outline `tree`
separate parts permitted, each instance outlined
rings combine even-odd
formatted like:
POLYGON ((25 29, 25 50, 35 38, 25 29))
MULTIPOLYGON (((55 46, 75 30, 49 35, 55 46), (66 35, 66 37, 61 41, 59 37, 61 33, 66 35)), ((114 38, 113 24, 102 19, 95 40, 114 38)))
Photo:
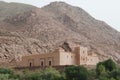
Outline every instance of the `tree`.
POLYGON ((115 69, 117 70, 113 70, 110 74, 110 78, 111 77, 115 79, 120 80, 120 69, 115 69))
MULTIPOLYGON (((61 74, 59 73, 60 72, 53 68, 46 68, 45 70, 37 71, 33 73, 30 73, 29 70, 24 71, 22 77, 21 75, 21 79, 19 80, 60 80, 61 78, 61 74)), ((63 79, 62 78, 62 80, 63 80, 63 79)))
POLYGON ((12 74, 10 75, 14 74, 14 71, 10 69, 2 68, 0 68, 0 74, 12 74))
POLYGON ((117 79, 111 78, 109 79, 111 80, 115 80, 117 79))
POLYGON ((101 64, 98 66, 97 65, 96 72, 98 76, 101 76, 106 74, 106 70, 104 66, 101 64))
POLYGON ((102 76, 98 79, 101 80, 108 80, 110 79, 104 76, 102 76))
POLYGON ((42 80, 60 80, 61 76, 59 72, 60 71, 55 70, 57 69, 52 68, 48 68, 44 70, 44 72, 43 70, 41 74, 42 80))
POLYGON ((88 72, 87 69, 82 66, 69 66, 65 68, 66 79, 69 80, 87 80, 88 76, 88 72))
POLYGON ((96 73, 94 69, 91 69, 87 72, 89 72, 89 75, 88 78, 89 76, 88 80, 95 80, 96 78, 96 73))
POLYGON ((40 71, 36 71, 31 73, 27 68, 26 70, 24 70, 22 75, 20 76, 20 80, 42 80, 41 76, 41 72, 40 71))
POLYGON ((8 80, 9 78, 9 74, 0 74, 0 80, 8 80))
POLYGON ((96 67, 96 72, 99 77, 101 74, 102 74, 113 71, 113 70, 117 69, 117 65, 116 64, 112 59, 108 59, 108 60, 101 62, 98 63, 96 67))
POLYGON ((117 65, 116 64, 112 59, 109 59, 103 62, 104 67, 105 65, 106 70, 110 72, 116 69, 117 69, 117 65))
POLYGON ((16 80, 20 77, 16 74, 15 74, 14 70, 10 69, 2 68, 0 68, 0 80, 10 80, 8 79, 15 80, 16 78, 16 80))
POLYGON ((108 59, 108 60, 101 62, 98 63, 96 67, 96 71, 97 75, 100 80, 109 80, 107 79, 112 80, 120 80, 120 76, 119 78, 120 74, 120 70, 119 72, 117 65, 112 59, 108 59))

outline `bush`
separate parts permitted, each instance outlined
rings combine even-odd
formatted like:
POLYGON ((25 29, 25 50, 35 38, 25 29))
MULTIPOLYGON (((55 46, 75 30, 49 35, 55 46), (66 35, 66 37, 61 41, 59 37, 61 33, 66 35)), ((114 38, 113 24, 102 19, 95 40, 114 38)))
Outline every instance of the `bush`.
POLYGON ((108 59, 108 60, 101 62, 98 63, 96 67, 96 72, 98 76, 99 79, 102 80, 109 80, 107 79, 112 80, 120 80, 120 69, 118 69, 118 65, 111 59, 108 59))
POLYGON ((41 76, 42 75, 38 72, 35 73, 28 76, 27 77, 25 80, 42 80, 41 76))
MULTIPOLYGON (((4 79, 3 80, 6 79, 4 80, 10 79, 15 80, 13 79, 18 79, 19 77, 17 74, 16 75, 12 69, 0 68, 0 77, 3 78, 4 76, 4 79)), ((3 79, 0 79, 1 80, 3 79)))
POLYGON ((111 72, 116 69, 117 69, 117 65, 116 64, 112 59, 108 59, 108 60, 101 62, 98 63, 96 67, 96 72, 99 77, 101 75, 104 74, 102 75, 107 74, 111 72))
POLYGON ((95 70, 93 69, 88 71, 89 75, 88 78, 89 76, 88 80, 95 80, 97 76, 95 70))
POLYGON ((109 78, 101 76, 99 79, 100 80, 109 80, 109 78))
POLYGON ((101 64, 98 66, 97 65, 96 72, 98 76, 101 76, 106 74, 106 70, 104 66, 101 64))
POLYGON ((2 68, 0 68, 0 74, 12 74, 10 75, 14 74, 14 71, 10 69, 2 68))
POLYGON ((109 79, 111 80, 115 80, 117 79, 111 78, 109 79))
POLYGON ((48 68, 42 71, 36 72, 29 74, 31 73, 27 70, 23 72, 23 75, 22 75, 20 80, 60 80, 61 79, 61 75, 60 75, 59 71, 56 70, 52 68, 48 68))
POLYGON ((0 74, 0 80, 8 80, 9 78, 9 74, 0 74))
POLYGON ((66 79, 69 80, 87 80, 88 76, 88 72, 87 69, 82 66, 69 66, 65 68, 66 79))
POLYGON ((105 65, 106 70, 110 72, 116 69, 117 69, 117 65, 116 64, 112 59, 109 59, 103 62, 104 67, 105 65))
POLYGON ((120 80, 120 69, 117 69, 115 70, 110 73, 110 77, 114 78, 115 79, 120 80))
POLYGON ((61 79, 61 75, 60 75, 59 71, 55 70, 57 69, 51 68, 47 68, 47 70, 46 68, 44 72, 43 70, 41 74, 42 80, 60 80, 61 79))

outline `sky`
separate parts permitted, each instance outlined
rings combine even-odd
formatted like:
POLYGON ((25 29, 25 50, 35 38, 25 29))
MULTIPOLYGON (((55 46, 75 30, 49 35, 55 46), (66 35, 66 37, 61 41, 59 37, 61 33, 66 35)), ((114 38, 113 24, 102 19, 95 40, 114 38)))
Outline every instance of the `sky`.
POLYGON ((83 9, 89 13, 90 15, 99 20, 105 21, 107 24, 119 31, 120 31, 120 9, 119 11, 120 5, 120 0, 5 0, 3 1, 12 2, 17 2, 30 4, 35 6, 40 7, 44 6, 50 3, 51 2, 57 1, 61 1, 65 2, 74 6, 77 6, 83 9))

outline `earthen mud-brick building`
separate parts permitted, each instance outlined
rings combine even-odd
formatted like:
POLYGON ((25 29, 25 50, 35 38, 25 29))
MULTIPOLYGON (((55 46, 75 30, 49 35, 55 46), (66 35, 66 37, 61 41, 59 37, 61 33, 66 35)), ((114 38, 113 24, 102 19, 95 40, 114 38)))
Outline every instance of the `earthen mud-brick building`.
POLYGON ((57 49, 56 50, 52 52, 47 54, 48 53, 44 54, 35 54, 31 55, 23 56, 21 62, 19 63, 19 67, 30 67, 43 66, 41 67, 48 66, 58 66, 73 65, 96 65, 99 61, 97 54, 93 52, 92 53, 88 53, 88 51, 87 47, 77 46, 73 48, 72 52, 66 51, 65 50, 61 48, 57 49))

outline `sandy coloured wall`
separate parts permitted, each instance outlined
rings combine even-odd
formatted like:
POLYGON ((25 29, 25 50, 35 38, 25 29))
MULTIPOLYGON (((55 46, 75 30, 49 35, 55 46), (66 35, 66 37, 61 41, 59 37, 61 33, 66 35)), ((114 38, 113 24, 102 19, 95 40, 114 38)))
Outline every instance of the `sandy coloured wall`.
POLYGON ((60 65, 75 65, 76 63, 76 55, 72 53, 68 52, 64 52, 60 53, 60 65))
POLYGON ((96 65, 99 61, 98 57, 94 56, 88 56, 87 61, 86 65, 87 64, 88 65, 96 65))
POLYGON ((31 64, 31 66, 41 66, 41 60, 45 59, 44 60, 43 66, 44 64, 44 66, 48 66, 49 64, 49 60, 52 60, 52 65, 55 66, 59 65, 60 63, 59 59, 60 61, 59 56, 59 52, 57 51, 52 52, 54 53, 44 54, 38 54, 26 56, 22 57, 22 60, 18 66, 22 67, 26 67, 30 66, 30 62, 31 64))
POLYGON ((49 65, 53 66, 57 66, 70 65, 96 65, 99 61, 98 56, 96 54, 92 54, 88 55, 88 51, 86 47, 75 47, 73 52, 66 52, 62 49, 61 48, 54 51, 55 52, 44 54, 37 54, 25 56, 22 57, 22 61, 20 63, 19 62, 17 66, 19 67, 23 67, 36 66, 51 66, 49 65))

